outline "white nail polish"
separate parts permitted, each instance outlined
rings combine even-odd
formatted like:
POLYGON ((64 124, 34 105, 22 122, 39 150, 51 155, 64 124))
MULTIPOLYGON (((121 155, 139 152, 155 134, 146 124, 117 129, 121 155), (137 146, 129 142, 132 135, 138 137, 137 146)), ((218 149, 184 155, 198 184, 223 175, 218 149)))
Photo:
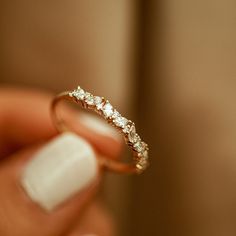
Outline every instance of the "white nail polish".
POLYGON ((36 202, 49 212, 57 206, 89 185, 95 178, 97 174, 97 162, 95 154, 92 148, 88 142, 72 133, 64 133, 50 142, 39 151, 35 155, 26 165, 25 169, 24 169, 21 181, 23 187, 31 199, 36 202))
POLYGON ((118 141, 121 141, 121 137, 117 131, 113 127, 106 123, 106 121, 101 119, 98 117, 84 113, 80 113, 79 118, 80 123, 97 133, 102 135, 111 137, 118 141))

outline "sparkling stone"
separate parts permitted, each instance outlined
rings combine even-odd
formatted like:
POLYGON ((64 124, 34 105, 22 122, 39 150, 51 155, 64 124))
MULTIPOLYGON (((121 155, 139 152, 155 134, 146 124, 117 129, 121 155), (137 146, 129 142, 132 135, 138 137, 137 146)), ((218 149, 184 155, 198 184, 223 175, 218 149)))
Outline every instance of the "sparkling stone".
POLYGON ((95 105, 98 105, 102 103, 102 98, 98 96, 96 96, 95 95, 94 100, 95 105))
POLYGON ((127 124, 123 129, 123 132, 128 134, 130 131, 130 125, 127 124))
POLYGON ((101 97, 97 96, 95 96, 94 99, 94 103, 99 111, 100 110, 101 110, 103 106, 104 105, 103 100, 101 97))
POLYGON ((85 93, 85 91, 83 89, 79 88, 78 89, 73 92, 75 93, 73 93, 76 98, 80 100, 84 99, 85 93))
POLYGON ((85 102, 89 105, 94 105, 94 98, 92 94, 88 93, 86 93, 85 96, 85 102))
POLYGON ((105 116, 106 118, 107 116, 107 118, 112 116, 113 114, 113 109, 112 105, 108 102, 106 102, 106 103, 103 107, 102 109, 105 116))
POLYGON ((138 141, 138 136, 136 132, 135 126, 133 125, 132 125, 129 131, 128 138, 131 143, 134 143, 138 141))
POLYGON ((119 112, 116 110, 115 110, 112 116, 112 118, 116 119, 117 118, 121 116, 119 112))
POLYGON ((118 116, 115 120, 114 118, 114 123, 119 127, 124 128, 128 122, 129 121, 125 118, 121 116, 118 116))
POLYGON ((96 105, 97 109, 100 110, 103 108, 104 104, 103 102, 101 103, 96 105))
POLYGON ((145 147, 143 142, 139 141, 138 142, 134 144, 134 148, 137 152, 142 153, 144 151, 145 147))
POLYGON ((138 154, 138 157, 142 158, 146 160, 150 159, 149 158, 148 150, 146 148, 143 152, 138 154))

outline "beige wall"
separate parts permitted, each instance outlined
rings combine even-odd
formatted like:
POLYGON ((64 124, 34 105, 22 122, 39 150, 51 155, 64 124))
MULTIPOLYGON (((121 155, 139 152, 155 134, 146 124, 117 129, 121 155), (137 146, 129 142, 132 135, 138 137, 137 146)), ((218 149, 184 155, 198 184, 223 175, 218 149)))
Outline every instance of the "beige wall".
MULTIPOLYGON (((142 180, 142 186, 137 181, 135 191, 139 196, 139 200, 147 198, 137 209, 138 215, 134 214, 137 225, 143 225, 139 229, 139 235, 202 236, 218 236, 225 235, 230 236, 236 234, 235 218, 236 194, 235 188, 236 170, 236 125, 235 112, 236 90, 236 17, 236 1, 225 0, 211 1, 167 0, 161 4, 156 1, 151 1, 145 5, 149 13, 145 24, 147 33, 145 41, 145 60, 143 76, 147 79, 142 81, 148 84, 145 89, 149 94, 149 98, 145 98, 145 104, 142 118, 147 124, 144 132, 148 134, 152 148, 152 166, 150 170, 142 180)), ((138 231, 134 225, 133 233, 138 231)))
POLYGON ((104 93, 116 103, 122 104, 130 87, 131 80, 130 59, 133 50, 132 45, 131 38, 133 34, 134 14, 132 6, 132 1, 128 2, 123 0, 118 2, 103 0, 98 2, 90 0, 86 1, 36 1, 24 0, 22 1, 2 1, 1 14, 1 41, 2 57, 4 65, 1 77, 3 81, 11 82, 20 81, 20 83, 30 84, 42 87, 47 87, 53 90, 61 90, 67 88, 72 88, 78 84, 83 85, 99 93, 104 93))

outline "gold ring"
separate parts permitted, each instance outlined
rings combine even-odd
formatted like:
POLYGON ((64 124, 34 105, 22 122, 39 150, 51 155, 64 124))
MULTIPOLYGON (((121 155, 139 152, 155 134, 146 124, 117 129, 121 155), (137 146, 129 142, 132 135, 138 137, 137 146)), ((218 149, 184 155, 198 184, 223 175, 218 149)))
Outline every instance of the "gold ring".
POLYGON ((58 131, 62 132, 69 129, 68 128, 63 120, 58 116, 57 109, 57 105, 60 101, 65 100, 71 101, 78 104, 84 108, 91 110, 97 113, 105 119, 107 123, 108 123, 117 129, 123 136, 127 145, 131 148, 133 154, 133 158, 134 162, 129 164, 123 163, 119 161, 107 158, 104 158, 101 162, 103 166, 111 170, 116 172, 127 173, 141 173, 148 167, 149 163, 149 159, 148 155, 149 149, 147 143, 143 142, 139 135, 137 134, 135 125, 132 121, 127 119, 120 114, 116 109, 114 109, 110 102, 104 98, 99 96, 95 96, 90 93, 83 90, 83 89, 79 87, 73 91, 68 91, 61 93, 54 98, 51 104, 51 113, 53 121, 58 131))

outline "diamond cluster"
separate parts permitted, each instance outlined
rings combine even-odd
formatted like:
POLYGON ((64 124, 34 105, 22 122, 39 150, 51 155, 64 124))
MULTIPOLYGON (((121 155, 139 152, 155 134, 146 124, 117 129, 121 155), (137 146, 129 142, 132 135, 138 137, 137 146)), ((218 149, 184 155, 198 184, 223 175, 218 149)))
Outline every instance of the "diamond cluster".
POLYGON ((106 101, 103 97, 95 96, 90 93, 83 90, 83 89, 79 87, 70 93, 69 94, 70 96, 81 102, 89 108, 95 109, 98 113, 104 116, 106 120, 118 129, 124 134, 127 144, 132 147, 133 151, 135 152, 136 166, 137 170, 143 171, 148 165, 148 145, 142 141, 140 137, 136 131, 135 124, 131 121, 122 116, 117 110, 116 111, 107 99, 106 101))

